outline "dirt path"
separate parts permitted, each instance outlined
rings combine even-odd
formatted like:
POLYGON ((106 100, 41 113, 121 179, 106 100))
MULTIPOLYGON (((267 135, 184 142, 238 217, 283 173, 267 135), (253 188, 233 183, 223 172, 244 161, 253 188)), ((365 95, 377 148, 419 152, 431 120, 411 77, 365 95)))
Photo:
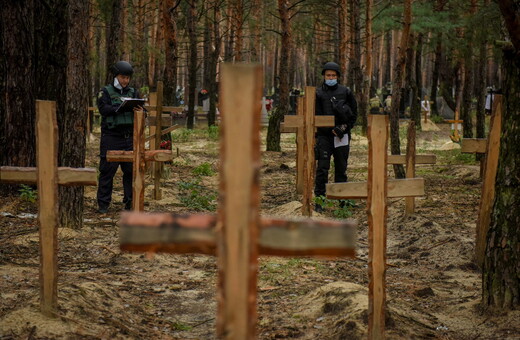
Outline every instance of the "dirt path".
MULTIPOLYGON (((59 269, 59 316, 55 319, 44 319, 38 312, 38 238, 34 204, 17 197, 1 198, 0 214, 0 339, 214 339, 216 300, 216 263, 214 258, 195 255, 146 255, 121 253, 118 247, 117 219, 122 208, 122 186, 118 174, 111 211, 105 217, 95 214, 95 188, 87 188, 85 195, 85 227, 80 230, 60 229, 59 269)), ((427 195, 416 200, 417 213, 411 217, 404 217, 404 199, 389 199, 387 292, 388 298, 387 334, 389 339, 435 338, 444 339, 520 339, 520 311, 488 313, 480 310, 481 280, 479 271, 472 262, 475 224, 480 193, 479 166, 456 150, 438 151, 449 143, 448 126, 441 125, 441 130, 418 133, 418 149, 423 153, 436 152, 439 164, 418 167, 417 175, 425 178, 427 195)), ((357 259, 260 258, 258 290, 259 339, 365 339, 367 330, 367 260, 368 256, 366 206, 364 201, 357 201, 351 215, 359 221, 357 259)), ((190 212, 213 203, 200 199, 215 194, 218 187, 218 143, 202 130, 193 133, 178 132, 174 146, 179 147, 181 156, 166 168, 162 201, 151 201, 151 187, 147 188, 146 211, 190 212)), ((295 136, 287 133, 283 138, 283 153, 264 152, 262 172, 262 213, 289 216, 299 215, 299 198, 295 191, 295 136)), ((359 181, 367 179, 367 140, 355 135, 349 165, 349 181, 359 181)), ((97 166, 97 144, 94 140, 88 152, 87 166, 97 166)), ((334 217, 330 209, 324 216, 334 217)))

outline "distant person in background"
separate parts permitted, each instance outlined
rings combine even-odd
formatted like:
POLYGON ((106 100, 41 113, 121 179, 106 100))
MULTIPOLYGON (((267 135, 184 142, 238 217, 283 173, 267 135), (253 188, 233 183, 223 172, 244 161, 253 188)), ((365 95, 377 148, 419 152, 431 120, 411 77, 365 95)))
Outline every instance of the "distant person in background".
POLYGON ((489 115, 491 115, 492 111, 494 98, 495 96, 494 94, 495 92, 493 87, 488 87, 487 89, 487 93, 485 103, 485 113, 489 115))
POLYGON ((133 133, 134 115, 133 111, 116 113, 116 111, 122 102, 124 97, 139 98, 139 92, 129 85, 133 70, 132 66, 127 61, 119 61, 110 68, 114 76, 112 83, 104 87, 98 94, 97 105, 102 118, 101 127, 100 155, 99 176, 97 196, 98 210, 99 213, 107 213, 112 199, 113 179, 120 165, 123 175, 123 188, 124 194, 123 198, 124 208, 129 211, 132 206, 132 162, 108 162, 106 158, 107 151, 112 150, 118 150, 133 151, 133 133))
POLYGON ((391 110, 392 100, 392 96, 388 94, 384 102, 384 112, 387 114, 389 114, 391 110))
MULTIPOLYGON (((351 130, 357 119, 357 103, 353 93, 349 88, 338 83, 340 76, 340 68, 338 64, 333 62, 329 62, 323 65, 322 74, 324 78, 322 85, 317 88, 316 94, 315 115, 333 115, 335 118, 335 127, 321 127, 317 128, 315 150, 315 157, 317 161, 315 185, 314 193, 316 197, 325 196, 326 192, 326 186, 332 155, 334 159, 335 170, 334 182, 347 182, 347 164, 349 155, 350 145, 351 130)), ((320 204, 316 203, 315 208, 315 212, 322 212, 324 209, 320 204)))
POLYGON ((422 113, 426 112, 426 117, 430 117, 431 110, 430 105, 430 101, 427 99, 429 99, 427 95, 425 95, 423 101, 421 101, 421 109, 422 113))

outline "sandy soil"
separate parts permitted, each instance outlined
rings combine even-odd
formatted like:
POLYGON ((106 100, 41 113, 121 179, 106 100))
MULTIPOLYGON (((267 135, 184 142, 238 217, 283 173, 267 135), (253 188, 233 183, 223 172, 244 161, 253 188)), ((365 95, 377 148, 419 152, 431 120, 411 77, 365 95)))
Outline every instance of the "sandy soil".
MULTIPOLYGON (((38 236, 36 220, 36 205, 18 197, 0 197, 0 339, 215 339, 216 289, 216 258, 200 255, 130 254, 119 251, 117 221, 122 209, 122 185, 118 174, 111 209, 107 216, 95 213, 95 187, 85 190, 85 224, 82 230, 59 229, 59 311, 55 318, 44 318, 38 311, 38 236)), ((404 217, 404 199, 388 199, 387 339, 520 339, 520 311, 487 311, 480 306, 481 278, 479 270, 472 262, 475 228, 481 183, 478 162, 467 162, 474 156, 460 156, 460 150, 450 150, 449 125, 439 125, 439 130, 431 129, 418 133, 417 147, 421 153, 437 153, 437 165, 417 166, 417 175, 425 179, 427 196, 416 199, 416 215, 404 217)), ((356 259, 279 258, 261 257, 259 263, 258 298, 258 338, 263 339, 366 339, 367 330, 368 286, 367 263, 368 257, 366 203, 359 199, 351 211, 358 224, 358 246, 356 259)), ((179 148, 180 156, 166 166, 162 201, 151 200, 151 187, 147 186, 146 211, 193 212, 181 199, 180 182, 194 182, 193 168, 208 162, 214 174, 200 177, 199 183, 210 193, 218 189, 218 143, 199 133, 173 145, 179 148)), ((299 216, 300 198, 295 191, 295 136, 285 133, 282 140, 283 153, 264 152, 261 179, 263 186, 261 206, 264 214, 299 216)), ((367 143, 365 138, 356 135, 353 140, 349 169, 349 181, 361 181, 367 178, 367 143)), ((96 167, 98 140, 93 138, 88 151, 88 166, 96 167)), ((328 210, 323 215, 332 219, 334 211, 328 210)), ((389 166, 389 177, 394 175, 389 166)))

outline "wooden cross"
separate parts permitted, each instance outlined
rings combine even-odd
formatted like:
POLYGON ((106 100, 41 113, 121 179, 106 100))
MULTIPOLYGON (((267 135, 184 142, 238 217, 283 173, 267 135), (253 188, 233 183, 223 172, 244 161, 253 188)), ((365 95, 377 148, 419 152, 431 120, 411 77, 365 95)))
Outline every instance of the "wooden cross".
POLYGON ((493 102, 493 111, 491 116, 489 137, 486 139, 462 139, 461 153, 481 153, 485 154, 483 170, 483 177, 481 198, 477 222, 476 237, 476 247, 475 255, 478 266, 482 266, 484 261, 485 253, 487 232, 491 221, 491 216, 495 194, 495 183, 498 166, 500 147, 501 126, 502 122, 503 99, 503 95, 495 95, 495 99, 493 102))
MULTIPOLYGON (((426 155, 416 155, 416 146, 415 148, 416 135, 415 122, 411 120, 408 126, 407 137, 407 144, 406 155, 388 155, 388 159, 387 164, 406 164, 406 178, 410 179, 415 178, 415 164, 436 164, 436 156, 428 154, 426 155)), ((405 215, 412 215, 415 211, 415 198, 411 196, 405 198, 405 215)))
POLYGON ((384 339, 386 291, 385 283, 386 261, 386 239, 387 197, 410 197, 424 195, 424 178, 412 178, 393 180, 388 180, 387 175, 388 115, 368 115, 368 135, 369 145, 368 182, 351 182, 326 184, 327 198, 343 199, 352 198, 366 198, 369 230, 369 339, 384 339))
POLYGON ((312 216, 312 199, 314 183, 313 179, 315 166, 314 148, 315 140, 315 129, 318 127, 334 127, 334 116, 315 116, 315 106, 316 88, 308 86, 305 89, 305 95, 303 100, 298 103, 298 115, 287 115, 284 119, 283 131, 295 131, 290 129, 296 129, 297 137, 297 148, 299 148, 296 153, 300 156, 297 159, 297 188, 298 190, 298 179, 300 177, 303 197, 302 202, 302 215, 307 216, 312 216), (301 159, 301 165, 298 160, 301 159))
MULTIPOLYGON (((171 150, 156 150, 146 151, 144 133, 145 122, 144 111, 138 110, 134 110, 133 151, 124 151, 114 150, 108 151, 106 157, 108 162, 133 162, 132 198, 132 209, 136 211, 144 211, 145 174, 145 161, 162 162, 169 161, 174 158, 173 154, 171 150)), ((160 198, 160 194, 154 197, 160 198)))
POLYGON ((217 332, 219 337, 227 339, 255 339, 256 313, 257 261, 259 255, 317 255, 354 256, 355 223, 351 221, 314 221, 310 219, 260 219, 259 209, 260 201, 259 172, 261 167, 260 152, 260 107, 262 92, 262 69, 260 65, 224 64, 221 73, 221 162, 220 201, 218 217, 208 215, 176 216, 169 214, 124 213, 120 222, 121 230, 121 249, 135 251, 162 251, 180 253, 192 253, 217 254, 219 271, 217 332))
POLYGON ((37 167, 12 167, 4 166, 0 167, 0 182, 36 184, 38 188, 38 216, 40 227, 39 237, 40 241, 40 309, 45 316, 55 316, 58 307, 57 298, 57 287, 58 267, 57 263, 58 241, 57 232, 58 228, 58 185, 88 185, 97 186, 97 169, 61 167, 57 167, 58 147, 58 139, 56 115, 56 103, 51 101, 44 101, 36 100, 36 125, 37 167))
POLYGON ((455 110, 455 116, 453 120, 446 120, 446 122, 451 123, 454 131, 454 135, 449 137, 453 140, 452 141, 457 143, 460 142, 459 128, 459 124, 463 124, 463 120, 460 120, 459 117, 459 111, 457 110, 455 110))

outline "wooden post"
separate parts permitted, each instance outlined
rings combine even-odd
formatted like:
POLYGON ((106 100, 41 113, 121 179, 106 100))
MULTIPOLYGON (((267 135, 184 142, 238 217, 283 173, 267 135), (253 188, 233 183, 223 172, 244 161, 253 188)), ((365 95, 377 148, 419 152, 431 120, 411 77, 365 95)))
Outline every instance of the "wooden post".
POLYGON ((315 87, 306 86, 305 89, 304 114, 303 125, 303 151, 304 157, 303 164, 303 196, 302 203, 303 201, 302 212, 303 216, 311 216, 313 207, 312 201, 314 184, 315 158, 314 150, 315 138, 315 103, 316 91, 315 87))
POLYGON ((386 228, 387 206, 386 200, 387 194, 387 177, 386 170, 388 135, 388 116, 384 115, 369 115, 369 127, 368 131, 369 143, 369 150, 368 187, 367 207, 369 230, 369 256, 368 260, 369 274, 369 339, 384 339, 385 323, 385 315, 386 293, 385 281, 386 269, 386 228))
POLYGON ((221 170, 220 191, 227 193, 221 196, 223 206, 219 211, 219 222, 222 227, 218 243, 220 283, 219 306, 217 330, 219 336, 229 339, 255 339, 256 305, 256 280, 258 251, 257 247, 259 212, 260 125, 262 86, 262 69, 260 65, 230 65, 226 64, 222 66, 221 105, 221 118, 222 126, 221 153, 224 166, 221 170), (241 148, 233 147, 240 141, 241 148), (235 96, 240 92, 242 96, 235 96))
POLYGON ((133 143, 133 174, 132 172, 133 180, 132 209, 135 211, 144 211, 144 202, 145 180, 145 156, 144 133, 145 122, 144 111, 140 110, 134 110, 134 120, 133 143))
MULTIPOLYGON (((415 178, 415 170, 416 148, 416 135, 415 122, 411 119, 408 127, 407 140, 406 163, 406 178, 415 178)), ((412 215, 415 210, 415 197, 405 197, 405 215, 412 215)))
MULTIPOLYGON (((303 172, 304 162, 304 147, 303 149, 304 144, 303 127, 297 128, 296 139, 297 150, 296 153, 296 190, 298 194, 302 194, 304 189, 304 182, 303 178, 304 178, 303 172)), ((305 97, 302 96, 298 97, 297 113, 298 117, 302 117, 303 119, 304 113, 304 105, 305 97)))
POLYGON ((51 101, 44 101, 36 100, 37 122, 36 132, 37 144, 37 174, 38 196, 40 231, 40 280, 41 298, 40 305, 42 313, 47 316, 52 316, 57 308, 57 279, 58 275, 57 258, 57 250, 58 244, 57 233, 58 211, 58 187, 56 170, 57 166, 57 155, 58 145, 57 141, 58 131, 56 117, 56 103, 51 101))
MULTIPOLYGON (((163 82, 158 80, 157 85, 157 99, 156 116, 157 118, 155 124, 155 149, 159 149, 161 142, 162 123, 162 119, 163 105, 163 82)), ((160 182, 163 164, 162 162, 153 162, 154 184, 154 194, 153 196, 155 200, 161 200, 161 195, 160 182)))
POLYGON ((485 164, 483 176, 481 199, 479 209, 479 214, 477 222, 476 239, 476 256, 477 264, 482 267, 485 255, 487 234, 491 220, 491 216, 495 194, 495 183, 499 157, 503 102, 503 95, 495 95, 495 106, 490 128, 485 159, 485 164))

